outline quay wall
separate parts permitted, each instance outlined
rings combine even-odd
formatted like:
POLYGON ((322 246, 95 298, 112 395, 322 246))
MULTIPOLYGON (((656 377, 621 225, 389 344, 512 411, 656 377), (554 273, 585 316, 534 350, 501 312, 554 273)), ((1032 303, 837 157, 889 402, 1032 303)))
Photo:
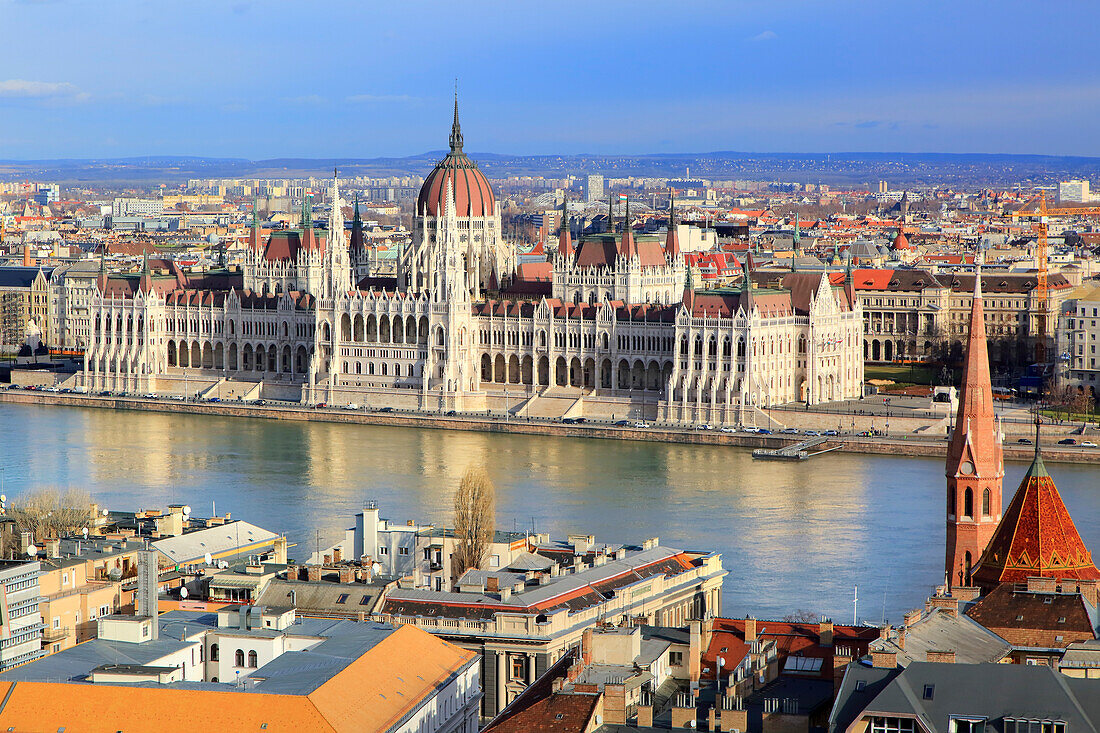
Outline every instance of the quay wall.
MULTIPOLYGON (((318 409, 305 407, 181 401, 132 397, 99 396, 16 390, 1 390, 0 403, 67 406, 161 413, 179 413, 262 419, 377 425, 381 426, 507 433, 590 439, 626 440, 749 448, 777 448, 800 441, 800 436, 727 433, 656 426, 641 429, 591 424, 571 425, 512 417, 506 419, 474 416, 448 416, 435 414, 383 413, 338 409, 318 409)), ((947 442, 945 436, 842 437, 832 438, 816 450, 840 446, 839 452, 945 458, 947 442)), ((1100 449, 1066 449, 1044 443, 1043 456, 1046 462, 1100 463, 1100 449)), ((1004 447, 1005 460, 1030 461, 1034 451, 1033 446, 1006 443, 1004 447)))

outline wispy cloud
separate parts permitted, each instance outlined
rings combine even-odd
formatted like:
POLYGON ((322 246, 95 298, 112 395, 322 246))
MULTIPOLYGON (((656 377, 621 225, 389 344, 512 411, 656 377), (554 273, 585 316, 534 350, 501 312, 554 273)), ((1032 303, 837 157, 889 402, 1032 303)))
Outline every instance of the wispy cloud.
POLYGON ((0 98, 49 99, 67 98, 80 100, 87 99, 89 95, 81 91, 73 84, 66 82, 46 82, 17 79, 0 81, 0 98))
POLYGON ((778 34, 772 30, 766 30, 754 36, 750 40, 757 42, 771 41, 778 39, 778 34))
POLYGON ((365 94, 357 94, 346 97, 346 101, 357 103, 374 103, 397 102, 407 102, 416 101, 415 97, 408 95, 387 95, 365 94))

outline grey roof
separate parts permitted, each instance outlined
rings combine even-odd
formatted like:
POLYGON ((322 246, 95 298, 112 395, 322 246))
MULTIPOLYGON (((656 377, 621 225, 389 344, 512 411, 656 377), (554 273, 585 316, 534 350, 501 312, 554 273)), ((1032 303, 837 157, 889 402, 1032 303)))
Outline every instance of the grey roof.
POLYGON ((238 520, 224 525, 219 525, 152 542, 152 546, 175 563, 186 563, 201 560, 205 554, 217 555, 233 551, 239 548, 259 543, 274 541, 278 535, 250 523, 238 520))
POLYGON ((871 644, 871 649, 896 652, 899 665, 905 666, 915 661, 926 661, 928 651, 954 652, 956 663, 980 663, 1000 661, 1010 653, 1012 646, 1005 640, 979 624, 964 614, 951 614, 937 608, 923 614, 920 619, 905 629, 904 650, 900 645, 899 632, 892 633, 888 640, 876 641, 871 644))
POLYGON ((239 688, 226 685, 191 681, 152 686, 188 689, 210 689, 250 692, 305 695, 315 690, 392 633, 394 628, 384 624, 313 618, 299 618, 285 631, 264 628, 245 630, 233 627, 217 627, 217 614, 183 611, 172 611, 159 616, 159 639, 137 643, 91 640, 0 674, 0 680, 17 681, 85 681, 93 669, 114 665, 151 666, 152 662, 197 643, 179 640, 216 628, 219 634, 231 635, 315 637, 321 641, 308 650, 286 652, 262 667, 256 674, 256 684, 239 688))
POLYGON ((474 593, 460 593, 442 592, 419 589, 393 589, 387 597, 394 600, 409 600, 459 603, 464 605, 483 604, 514 606, 521 608, 543 603, 581 588, 631 571, 636 568, 673 557, 680 554, 680 550, 662 546, 657 547, 631 554, 620 560, 608 560, 604 565, 588 568, 576 573, 567 573, 551 579, 547 583, 532 587, 512 595, 509 602, 503 602, 496 597, 474 593))
POLYGON ((53 269, 48 268, 13 266, 0 266, 0 288, 10 289, 13 288, 29 288, 40 270, 47 279, 51 276, 53 269))
POLYGON ((360 611, 370 613, 385 588, 385 584, 369 584, 359 583, 345 584, 322 581, 318 582, 300 582, 275 579, 268 584, 257 599, 257 604, 267 606, 290 605, 293 593, 294 607, 305 613, 321 611, 328 613, 344 613, 355 617, 360 611), (336 603, 343 594, 348 596, 343 604, 336 603))
POLYGON ((525 552, 520 554, 507 565, 508 569, 514 570, 522 572, 529 571, 544 571, 549 569, 554 563, 554 561, 536 553, 525 552))
MULTIPOLYGON (((924 729, 933 733, 949 733, 951 716, 963 713, 996 721, 1007 717, 1065 721, 1068 731, 1097 731, 1094 720, 1100 720, 1100 681, 1065 677, 1050 667, 1006 664, 961 664, 914 662, 883 685, 881 676, 874 675, 880 684, 868 685, 860 693, 849 687, 848 672, 830 718, 830 731, 841 731, 864 714, 899 715, 916 715, 924 729)), ((851 673, 858 664, 848 667, 851 673)))

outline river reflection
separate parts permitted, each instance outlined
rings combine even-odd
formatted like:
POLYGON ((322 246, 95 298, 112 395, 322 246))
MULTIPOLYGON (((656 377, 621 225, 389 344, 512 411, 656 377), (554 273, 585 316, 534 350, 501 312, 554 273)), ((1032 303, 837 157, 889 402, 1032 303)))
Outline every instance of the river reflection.
MULTIPOLYGON (((505 529, 593 533, 601 540, 637 542, 654 535, 670 546, 721 551, 729 574, 724 587, 723 613, 777 617, 800 609, 826 614, 846 623, 852 619, 854 586, 859 585, 859 617, 866 620, 899 619, 902 612, 921 603, 943 574, 943 461, 928 459, 828 454, 803 463, 756 462, 742 449, 311 423, 303 423, 0 404, 0 467, 9 496, 41 486, 84 487, 105 507, 139 509, 188 502, 197 515, 228 512, 289 536, 299 558, 307 556, 317 541, 334 542, 367 500, 379 501, 383 516, 395 521, 448 522, 454 488, 468 463, 484 462, 498 490, 498 525, 505 529)), ((1086 542, 1094 548, 1100 535, 1100 503, 1094 467, 1049 466, 1086 542)), ((1006 505, 1027 466, 1011 463, 1006 480, 1006 505)))

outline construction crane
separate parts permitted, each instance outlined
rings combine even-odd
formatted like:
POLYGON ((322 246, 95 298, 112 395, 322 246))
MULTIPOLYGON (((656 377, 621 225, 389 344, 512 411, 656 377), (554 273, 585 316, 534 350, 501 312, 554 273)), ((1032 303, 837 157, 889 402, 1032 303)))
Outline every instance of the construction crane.
POLYGON ((1010 212, 1011 218, 1037 218, 1033 226, 1036 237, 1037 282, 1035 291, 1037 300, 1037 320, 1035 352, 1036 362, 1041 365, 1046 363, 1046 344, 1048 308, 1048 244, 1047 240, 1049 217, 1100 215, 1100 207, 1083 207, 1047 208, 1045 191, 1041 191, 1038 195, 1032 198, 1020 209, 1010 212), (1038 199, 1038 208, 1032 211, 1029 207, 1038 199))

